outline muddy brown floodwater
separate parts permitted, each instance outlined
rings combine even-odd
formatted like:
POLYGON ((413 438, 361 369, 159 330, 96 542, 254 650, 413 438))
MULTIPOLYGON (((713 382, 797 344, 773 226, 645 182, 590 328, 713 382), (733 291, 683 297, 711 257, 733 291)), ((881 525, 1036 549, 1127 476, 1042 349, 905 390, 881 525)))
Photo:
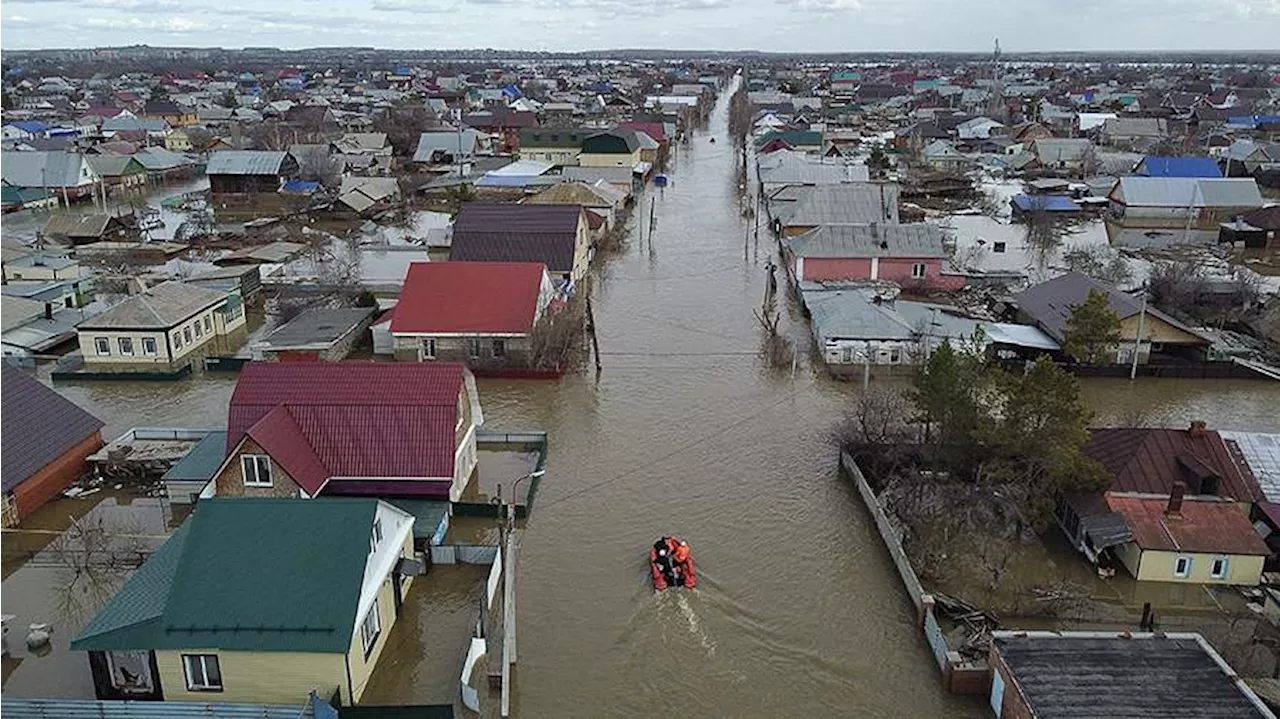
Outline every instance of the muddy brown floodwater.
MULTIPOLYGON (((946 696, 886 552, 854 490, 838 477, 832 429, 857 387, 828 380, 800 353, 797 371, 770 369, 758 354, 762 332, 751 311, 760 305, 773 239, 746 239, 753 221, 739 215, 732 144, 726 134, 726 91, 706 131, 678 150, 666 190, 650 189, 635 213, 646 224, 651 199, 656 219, 651 241, 633 231, 627 251, 600 264, 593 297, 605 369, 597 379, 592 372, 557 382, 481 381, 486 424, 492 429, 545 429, 549 434, 548 469, 523 537, 519 569, 519 651, 513 707, 519 716, 862 716, 895 717, 986 716, 982 699, 946 696), (698 591, 653 594, 646 569, 647 547, 662 534, 679 534, 693 545, 701 576, 698 591)), ((1115 382, 1086 381, 1085 394, 1106 422, 1140 417, 1153 424, 1178 424, 1194 416, 1218 427, 1280 431, 1280 383, 1115 382)), ((203 377, 175 384, 62 385, 58 389, 109 422, 108 434, 136 425, 224 426, 233 377, 203 377)), ((406 700, 442 683, 421 673, 436 664, 398 655, 379 670, 382 685, 403 688, 406 700)), ((462 612, 461 591, 422 596, 421 620, 462 612)), ((808 336, 803 321, 784 312, 783 331, 800 340, 808 336)), ((403 646, 427 653, 441 650, 411 637, 403 646)))

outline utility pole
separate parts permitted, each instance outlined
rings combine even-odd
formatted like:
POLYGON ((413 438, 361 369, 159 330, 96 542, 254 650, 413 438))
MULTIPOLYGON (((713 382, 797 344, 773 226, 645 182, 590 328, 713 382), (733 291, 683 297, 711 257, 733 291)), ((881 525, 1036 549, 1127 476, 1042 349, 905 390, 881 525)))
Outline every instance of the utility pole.
POLYGON ((1147 299, 1145 285, 1143 289, 1142 301, 1137 333, 1133 350, 1130 375, 1130 381, 1135 380, 1138 363, 1139 353, 1144 332, 1145 316, 1147 305, 1147 299))
POLYGON ((602 370, 602 367, 595 320, 592 305, 589 296, 586 301, 588 328, 592 341, 594 352, 596 373, 598 377, 602 370))

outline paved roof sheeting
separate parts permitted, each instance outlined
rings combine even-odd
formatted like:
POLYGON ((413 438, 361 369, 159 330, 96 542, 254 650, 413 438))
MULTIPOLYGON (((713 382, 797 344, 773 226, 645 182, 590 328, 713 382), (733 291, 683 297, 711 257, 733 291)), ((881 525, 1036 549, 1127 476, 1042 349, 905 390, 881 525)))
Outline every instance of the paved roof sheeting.
POLYGON ((895 184, 879 183, 847 183, 836 185, 822 185, 806 188, 793 205, 779 213, 784 225, 811 227, 834 224, 898 223, 898 209, 899 186, 895 184))
POLYGON ((277 151, 223 150, 211 153, 206 170, 206 175, 279 175, 287 155, 285 151, 277 151))
POLYGON ((524 335, 532 330, 546 268, 540 263, 469 262, 419 262, 410 266, 391 326, 391 333, 431 334, 524 335))
POLYGON ((810 313, 815 336, 822 342, 839 339, 856 340, 910 340, 913 336, 914 328, 888 305, 876 304, 859 290, 842 290, 838 291, 807 291, 803 293, 804 304, 810 313))
POLYGON ((150 171, 159 171, 192 165, 196 164, 184 155, 168 150, 162 147, 147 147, 140 150, 132 156, 146 169, 150 171))
POLYGON ((167 329, 177 325, 227 297, 227 293, 175 281, 169 281, 148 289, 145 293, 132 296, 82 323, 77 327, 82 330, 106 330, 127 328, 140 329, 167 329))
POLYGON ((550 204, 500 204, 468 203, 463 205, 455 221, 450 256, 452 261, 541 262, 552 272, 563 273, 572 271, 576 254, 578 225, 582 217, 582 206, 550 204))
POLYGON ((37 380, 5 363, 0 371, 2 379, 0 386, 0 420, 2 424, 0 457, 3 491, 8 492, 73 447, 100 430, 104 423, 37 380))
POLYGON ((1229 449, 1234 448, 1243 459, 1256 480, 1267 500, 1280 503, 1280 434, 1272 433, 1225 431, 1217 432, 1227 444, 1229 449))
POLYGON ((1006 688, 1006 692, 1019 691, 1036 717, 1044 719, 1113 717, 1117 718, 1208 719, 1267 716, 1251 692, 1247 694, 1235 677, 1199 635, 1173 634, 1156 636, 1128 634, 1111 636, 1089 633, 996 632, 993 645, 1018 685, 1006 688))
POLYGON ((1192 494, 1197 493, 1200 478, 1207 471, 1218 477, 1216 495, 1242 501, 1256 501, 1264 498, 1257 482, 1241 457, 1232 452, 1217 432, 1209 430, 1194 434, 1189 430, 1154 428, 1104 428, 1091 430, 1091 441, 1082 448, 1085 454, 1101 464, 1113 477, 1110 490, 1169 495, 1176 481, 1184 482, 1192 494))
POLYGON ((1135 174, 1154 177, 1215 178, 1221 178, 1222 174, 1215 159, 1208 157, 1185 157, 1147 156, 1139 165, 1135 174))
POLYGON ((1131 207, 1194 208, 1209 207, 1260 207, 1264 204, 1256 181, 1252 178, 1153 177, 1128 176, 1121 178, 1110 196, 1116 201, 1131 207))
POLYGON ((294 348, 315 348, 331 346, 356 329, 361 323, 372 315, 375 310, 370 308, 309 308, 273 331, 262 340, 263 349, 276 350, 294 348))
POLYGON ((199 509, 129 581, 72 643, 72 650, 213 649, 247 651, 278 651, 345 654, 350 649, 369 550, 369 535, 379 502, 372 499, 320 499, 214 498, 201 501, 199 509))
POLYGON ((1122 516, 1133 534, 1135 543, 1143 550, 1270 556, 1270 550, 1236 502, 1218 498, 1185 497, 1178 513, 1174 515, 1167 513, 1169 498, 1164 495, 1144 495, 1108 492, 1105 499, 1112 512, 1122 516))
POLYGON ((815 161, 802 154, 786 151, 782 151, 772 154, 782 158, 770 167, 760 167, 760 182, 767 184, 784 184, 825 185, 869 181, 869 169, 864 164, 826 163, 815 161))
POLYGON ((96 154, 98 155, 87 155, 85 158, 91 168, 100 176, 105 178, 122 176, 128 174, 135 174, 145 171, 144 167, 134 156, 130 155, 96 154))
POLYGON ((78 215, 59 213, 51 216, 42 229, 44 235, 61 236, 69 238, 101 238, 114 219, 111 215, 96 213, 78 215))
POLYGON ((938 227, 925 223, 904 225, 823 225, 783 241, 797 257, 843 258, 940 258, 948 256, 943 244, 943 233, 938 227))
POLYGON ((244 366, 230 403, 227 449, 229 455, 247 434, 272 446, 267 452, 289 466, 289 473, 313 494, 328 477, 444 478, 453 476, 458 401, 463 388, 464 367, 446 363, 404 364, 348 362, 302 363, 253 363, 244 366))

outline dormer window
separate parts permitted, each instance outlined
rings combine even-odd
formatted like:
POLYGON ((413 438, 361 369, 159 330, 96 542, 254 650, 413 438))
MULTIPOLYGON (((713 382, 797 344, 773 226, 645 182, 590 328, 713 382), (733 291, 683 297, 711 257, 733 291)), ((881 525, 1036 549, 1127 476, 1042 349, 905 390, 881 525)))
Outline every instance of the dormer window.
POLYGON ((272 487, 271 465, 270 457, 263 455, 242 455, 242 470, 245 487, 272 487))

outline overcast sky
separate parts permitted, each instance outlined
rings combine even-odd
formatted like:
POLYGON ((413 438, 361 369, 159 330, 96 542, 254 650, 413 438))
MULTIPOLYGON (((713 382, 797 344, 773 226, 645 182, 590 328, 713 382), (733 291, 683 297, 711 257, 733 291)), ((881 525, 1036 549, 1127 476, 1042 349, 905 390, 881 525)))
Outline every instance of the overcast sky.
POLYGON ((351 45, 419 49, 482 48, 564 50, 625 48, 712 49, 754 49, 770 51, 988 50, 997 36, 1007 52, 1053 50, 1280 49, 1280 0, 904 0, 469 0, 71 0, 4 0, 0 12, 0 47, 7 49, 54 47, 120 46, 133 44, 237 47, 261 45, 289 48, 351 45))

